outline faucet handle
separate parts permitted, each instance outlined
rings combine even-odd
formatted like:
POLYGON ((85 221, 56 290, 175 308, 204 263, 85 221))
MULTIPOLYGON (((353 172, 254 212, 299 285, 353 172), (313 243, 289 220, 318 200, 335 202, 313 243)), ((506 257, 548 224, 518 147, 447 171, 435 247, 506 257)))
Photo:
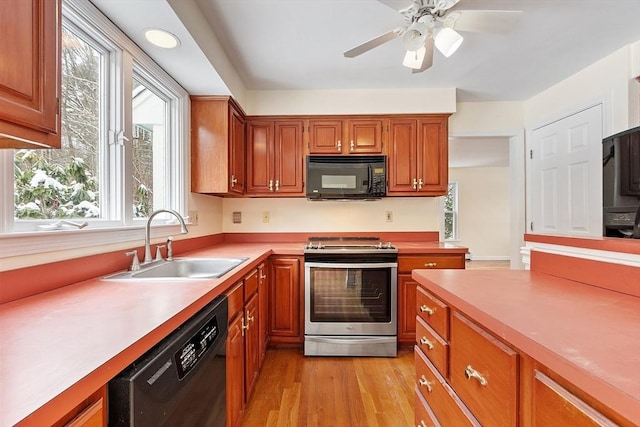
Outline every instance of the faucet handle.
POLYGON ((136 271, 140 270, 140 263, 138 258, 138 254, 136 250, 132 250, 134 251, 126 252, 125 255, 128 256, 132 256, 132 263, 130 267, 129 268, 130 271, 136 271))
POLYGON ((166 247, 166 245, 157 245, 156 248, 156 252, 155 256, 154 261, 159 261, 163 259, 162 256, 161 249, 166 247))

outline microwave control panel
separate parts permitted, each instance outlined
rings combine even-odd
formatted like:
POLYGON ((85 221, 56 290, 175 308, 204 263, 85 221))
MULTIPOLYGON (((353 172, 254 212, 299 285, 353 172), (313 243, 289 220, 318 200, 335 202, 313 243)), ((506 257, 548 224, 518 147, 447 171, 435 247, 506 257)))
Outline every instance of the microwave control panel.
POLYGON ((371 182, 372 195, 377 196, 382 196, 386 195, 386 176, 385 172, 384 167, 374 167, 372 172, 372 184, 371 182))

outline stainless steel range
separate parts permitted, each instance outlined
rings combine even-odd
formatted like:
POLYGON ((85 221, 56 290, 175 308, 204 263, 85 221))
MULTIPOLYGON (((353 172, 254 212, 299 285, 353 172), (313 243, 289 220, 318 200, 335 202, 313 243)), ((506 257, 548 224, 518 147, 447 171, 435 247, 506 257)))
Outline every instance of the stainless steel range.
POLYGON ((337 238, 315 237, 309 239, 304 251, 305 267, 305 332, 304 355, 327 356, 376 356, 395 357, 397 353, 397 249, 390 243, 382 242, 378 237, 347 237, 337 238))

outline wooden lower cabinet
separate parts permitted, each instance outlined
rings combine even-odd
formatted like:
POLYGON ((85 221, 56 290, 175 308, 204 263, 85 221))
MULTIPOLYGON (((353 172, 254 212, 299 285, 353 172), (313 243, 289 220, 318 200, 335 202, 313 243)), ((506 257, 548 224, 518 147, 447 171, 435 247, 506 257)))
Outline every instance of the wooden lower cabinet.
POLYGON ((235 427, 240 425, 244 409, 244 391, 245 387, 244 372, 244 310, 243 285, 240 281, 227 295, 228 296, 229 310, 228 315, 229 319, 228 334, 226 346, 226 391, 227 427, 235 427))
POLYGON ((292 256, 272 256, 269 262, 270 266, 269 271, 269 335, 271 344, 299 344, 303 342, 303 326, 302 328, 304 304, 301 291, 302 281, 301 275, 303 262, 302 257, 292 256))
POLYGON ((539 371, 535 370, 533 374, 534 379, 533 383, 532 416, 532 425, 537 426, 573 426, 577 427, 586 426, 616 426, 618 425, 543 373, 539 371))
POLYGON ((265 356, 269 339, 268 332, 269 334, 268 297, 268 268, 266 264, 262 263, 257 267, 258 279, 258 301, 260 317, 258 326, 259 330, 258 348, 259 350, 259 366, 261 366, 265 356))
POLYGON ((416 292, 417 282, 412 279, 410 273, 398 273, 398 288, 398 342, 402 344, 414 344, 416 340, 416 330, 415 307, 416 292))
POLYGON ((558 426, 631 426, 636 425, 613 411, 563 378, 561 374, 552 372, 539 362, 484 327, 481 321, 467 315, 451 305, 439 295, 431 293, 418 284, 415 309, 417 336, 415 348, 416 384, 416 425, 470 426, 533 426, 537 427, 558 426))
POLYGON ((52 425, 54 427, 106 427, 108 422, 107 413, 107 387, 106 385, 98 390, 78 405, 57 422, 52 425))
POLYGON ((250 398, 257 379, 262 362, 262 350, 260 326, 263 315, 260 310, 260 280, 259 269, 254 269, 249 274, 227 293, 229 308, 229 328, 226 346, 227 408, 227 427, 236 427, 241 424, 244 409, 250 398))
POLYGON ((408 345, 412 346, 416 341, 416 320, 415 316, 416 304, 416 290, 418 283, 411 278, 411 271, 414 269, 465 269, 465 253, 443 254, 437 253, 430 254, 400 255, 398 260, 398 341, 400 345, 408 345))

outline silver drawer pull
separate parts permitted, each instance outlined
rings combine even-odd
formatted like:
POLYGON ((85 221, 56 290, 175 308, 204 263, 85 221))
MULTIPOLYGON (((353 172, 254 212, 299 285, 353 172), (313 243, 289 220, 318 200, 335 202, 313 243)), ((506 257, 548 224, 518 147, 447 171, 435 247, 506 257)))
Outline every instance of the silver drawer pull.
POLYGON ((425 267, 429 268, 433 268, 437 267, 437 263, 433 262, 427 262, 429 263, 425 263, 425 267))
POLYGON ((430 351, 434 349, 434 346, 432 342, 425 337, 424 336, 420 339, 420 344, 422 345, 426 345, 430 351))
POLYGON ((433 315, 435 311, 436 310, 432 308, 427 306, 428 305, 423 305, 420 307, 420 311, 429 315, 433 315))
POLYGON ((432 382, 428 381, 424 375, 422 375, 418 382, 420 386, 424 386, 426 387, 428 392, 432 392, 432 382))
POLYGON ((427 427, 427 426, 424 420, 422 420, 421 419, 420 424, 417 425, 417 427, 427 427))
POLYGON ((477 379, 481 386, 487 386, 488 382, 484 376, 483 376, 470 365, 469 364, 466 368, 464 373, 466 378, 469 380, 473 378, 477 379))

